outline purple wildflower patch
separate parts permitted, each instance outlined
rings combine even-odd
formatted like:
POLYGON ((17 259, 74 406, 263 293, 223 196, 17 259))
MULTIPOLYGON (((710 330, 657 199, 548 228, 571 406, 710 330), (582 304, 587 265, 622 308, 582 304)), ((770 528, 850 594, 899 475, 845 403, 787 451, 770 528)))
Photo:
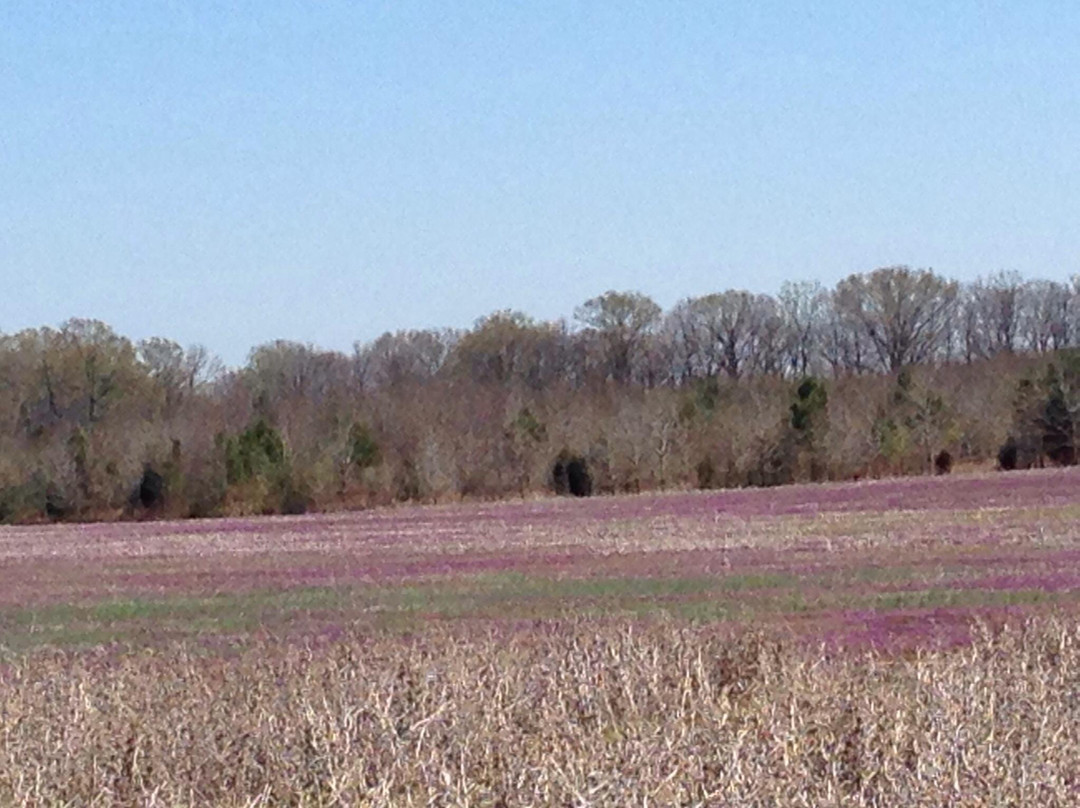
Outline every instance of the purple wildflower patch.
POLYGON ((887 637, 925 638, 927 626, 939 626, 943 637, 978 613, 967 607, 910 610, 910 594, 930 590, 1000 593, 1034 591, 1072 605, 1080 584, 1080 469, 1067 469, 966 477, 922 478, 740 490, 401 508, 352 513, 176 522, 11 527, 0 530, 0 627, 25 624, 24 610, 131 600, 260 595, 263 612, 277 608, 266 593, 331 588, 355 593, 340 606, 307 613, 300 622, 312 635, 352 621, 395 612, 394 591, 412 588, 407 614, 464 619, 476 613, 513 623, 586 611, 645 614, 650 607, 714 619, 783 618, 834 639, 851 636, 872 645, 887 637), (854 606, 895 592, 895 608, 860 613, 854 606), (514 600, 514 586, 527 588, 529 597, 514 600), (834 618, 848 606, 852 617, 834 618))

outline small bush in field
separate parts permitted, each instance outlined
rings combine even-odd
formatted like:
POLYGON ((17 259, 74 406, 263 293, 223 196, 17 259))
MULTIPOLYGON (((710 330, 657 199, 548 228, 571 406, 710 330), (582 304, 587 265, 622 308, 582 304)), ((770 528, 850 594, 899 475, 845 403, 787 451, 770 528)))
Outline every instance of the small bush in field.
POLYGON ((1041 453, 1036 441, 1030 438, 1018 439, 1011 435, 997 452, 998 469, 1006 471, 1023 470, 1043 466, 1041 453))
POLYGON ((949 474, 953 466, 953 459, 951 454, 946 450, 941 450, 934 458, 934 462, 935 472, 939 475, 949 474))
POLYGON ((164 504, 166 492, 166 479, 148 464, 144 469, 138 484, 132 493, 131 500, 131 505, 148 510, 158 508, 164 504))
POLYGON ((583 497, 591 496, 593 489, 593 483, 586 459, 563 451, 552 466, 552 486, 556 494, 583 497))
POLYGON ((1014 438, 1010 437, 1002 446, 999 450, 997 458, 999 469, 1006 471, 1011 471, 1016 469, 1018 465, 1018 445, 1014 438))
POLYGON ((395 472, 393 478, 394 499, 401 502, 414 501, 421 499, 423 487, 419 471, 415 463, 406 458, 395 472))
POLYGON ((284 479, 278 492, 278 512, 289 515, 299 515, 307 512, 311 502, 311 495, 307 488, 302 481, 296 479, 292 474, 284 479))
POLYGON ((700 489, 712 489, 720 487, 720 481, 715 462, 711 457, 706 456, 695 466, 696 482, 696 487, 700 489))

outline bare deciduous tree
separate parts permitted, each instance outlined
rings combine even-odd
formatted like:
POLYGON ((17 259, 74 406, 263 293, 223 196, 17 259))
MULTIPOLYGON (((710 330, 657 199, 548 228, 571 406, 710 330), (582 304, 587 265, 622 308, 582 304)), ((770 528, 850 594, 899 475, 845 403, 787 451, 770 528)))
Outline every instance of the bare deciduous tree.
POLYGON ((1017 273, 1003 271, 977 281, 969 286, 962 297, 962 320, 966 322, 965 351, 970 356, 991 356, 1001 353, 1012 353, 1018 348, 1024 305, 1027 301, 1023 292, 1023 280, 1017 273))
POLYGON ((1074 337, 1071 326, 1075 307, 1073 291, 1067 284, 1044 280, 1032 280, 1025 284, 1022 291, 1023 303, 1022 329, 1028 349, 1041 354, 1073 345, 1074 337))
POLYGON ((771 372, 779 368, 783 350, 783 323, 778 306, 768 295, 755 295, 745 291, 729 291, 685 300, 676 306, 668 320, 668 326, 677 346, 676 355, 686 374, 699 377, 708 377, 722 373, 734 379, 752 371, 771 372))
POLYGON ((410 330, 392 333, 387 332, 368 345, 356 347, 354 358, 354 374, 363 379, 366 387, 398 387, 408 384, 422 383, 435 377, 442 367, 459 335, 450 330, 410 330))
POLYGON ((802 376, 815 373, 821 351, 828 310, 828 294, 819 282, 786 282, 782 285, 778 299, 785 329, 785 362, 787 370, 797 376, 802 376))
POLYGON ((880 268, 868 274, 855 274, 840 282, 835 293, 835 304, 860 330, 874 349, 880 367, 894 373, 905 365, 931 361, 938 357, 954 309, 959 285, 942 278, 929 270, 916 270, 903 266, 880 268))
POLYGON ((576 309, 575 316, 577 320, 595 331, 603 348, 607 376, 620 383, 628 383, 632 378, 635 362, 639 357, 647 337, 655 327, 660 319, 661 309, 650 297, 637 292, 625 292, 610 291, 588 300, 576 309))

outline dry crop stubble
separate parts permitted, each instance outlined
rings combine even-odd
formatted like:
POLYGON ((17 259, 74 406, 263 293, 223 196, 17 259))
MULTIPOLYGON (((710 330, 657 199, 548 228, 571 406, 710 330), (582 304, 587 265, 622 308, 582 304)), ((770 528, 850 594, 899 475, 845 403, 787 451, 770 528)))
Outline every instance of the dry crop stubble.
POLYGON ((1074 624, 1048 619, 979 635, 968 647, 888 657, 872 653, 814 654, 754 632, 734 639, 679 625, 539 624, 524 632, 431 631, 408 639, 357 635, 319 648, 266 644, 229 659, 178 648, 116 656, 40 652, 5 670, 0 725, 0 803, 40 805, 597 805, 816 805, 1075 805, 1080 798, 1080 632, 1074 624))

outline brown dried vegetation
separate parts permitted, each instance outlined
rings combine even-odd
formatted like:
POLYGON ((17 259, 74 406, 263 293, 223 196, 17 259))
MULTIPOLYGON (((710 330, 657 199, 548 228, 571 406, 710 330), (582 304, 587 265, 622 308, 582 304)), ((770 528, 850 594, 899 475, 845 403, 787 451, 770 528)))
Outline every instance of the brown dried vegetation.
POLYGON ((466 330, 402 331, 357 344, 351 355, 279 339, 253 348, 244 367, 226 370, 203 349, 156 338, 135 343, 98 320, 77 320, 0 337, 0 522, 76 521, 337 511, 405 501, 439 502, 537 496, 552 489, 560 451, 570 451, 588 466, 577 491, 603 494, 695 487, 713 488, 931 473, 935 454, 948 451, 958 469, 992 464, 1002 448, 1001 468, 1076 464, 1080 417, 1080 278, 1071 284, 1029 281, 1005 272, 964 286, 928 271, 899 266, 853 275, 829 290, 817 284, 786 284, 776 297, 733 289, 682 300, 666 313, 643 293, 608 291, 577 308, 574 321, 539 322, 519 312, 498 311, 466 330))
POLYGON ((500 633, 427 631, 416 637, 354 637, 307 648, 267 641, 232 655, 180 649, 123 654, 44 652, 13 662, 0 675, 0 803, 7 805, 392 805, 396 806, 625 805, 906 805, 1076 805, 1080 789, 1080 628, 1056 617, 997 632, 983 631, 970 647, 919 651, 900 658, 857 652, 819 654, 754 633, 727 639, 710 630, 667 625, 546 624, 500 633))

